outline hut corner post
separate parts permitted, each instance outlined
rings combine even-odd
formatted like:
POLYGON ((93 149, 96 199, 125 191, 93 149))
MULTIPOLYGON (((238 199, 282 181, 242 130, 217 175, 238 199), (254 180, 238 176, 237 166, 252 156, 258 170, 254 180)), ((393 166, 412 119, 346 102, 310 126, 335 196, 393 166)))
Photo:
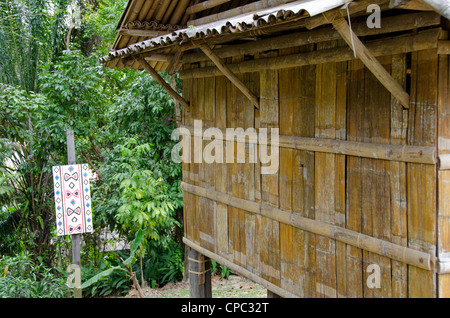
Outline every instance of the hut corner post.
POLYGON ((188 256, 189 264, 189 270, 190 292, 190 298, 212 298, 211 271, 211 264, 210 259, 201 254, 197 251, 189 247, 189 258, 188 256))

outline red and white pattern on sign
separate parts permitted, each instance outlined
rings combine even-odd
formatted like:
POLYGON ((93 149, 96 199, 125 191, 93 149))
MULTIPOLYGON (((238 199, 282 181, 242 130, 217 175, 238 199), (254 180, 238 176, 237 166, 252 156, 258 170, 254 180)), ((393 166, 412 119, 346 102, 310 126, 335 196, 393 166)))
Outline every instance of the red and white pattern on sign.
POLYGON ((86 163, 78 165, 59 166, 53 167, 53 175, 55 199, 56 220, 57 236, 79 234, 89 232, 93 232, 93 225, 90 186, 89 180, 91 173, 86 163))

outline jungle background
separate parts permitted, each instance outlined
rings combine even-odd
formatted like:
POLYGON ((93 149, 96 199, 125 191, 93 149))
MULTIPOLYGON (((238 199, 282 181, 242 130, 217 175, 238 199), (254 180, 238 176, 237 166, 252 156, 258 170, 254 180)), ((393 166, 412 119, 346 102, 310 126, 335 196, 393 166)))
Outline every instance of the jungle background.
MULTIPOLYGON (((182 174, 181 165, 171 162, 171 150, 178 141, 171 140, 172 131, 176 128, 174 101, 145 71, 105 69, 99 62, 100 57, 106 55, 114 40, 118 21, 128 0, 0 0, 0 297, 67 297, 67 268, 71 262, 71 237, 56 237, 52 174, 52 166, 67 164, 66 130, 74 130, 77 163, 87 163, 98 178, 91 185, 95 233, 83 234, 81 254, 82 266, 83 293, 84 297, 101 297, 127 294, 134 285, 130 277, 134 275, 141 286, 161 287, 170 282, 180 281, 184 275, 184 248, 182 244, 182 194, 179 186, 182 174), (113 250, 116 242, 126 242, 129 247, 119 251, 113 250), (114 233, 116 238, 106 242, 106 233, 114 233)), ((213 262, 213 271, 224 276, 229 275, 229 270, 213 262)), ((167 74, 162 75, 169 82, 167 74)))

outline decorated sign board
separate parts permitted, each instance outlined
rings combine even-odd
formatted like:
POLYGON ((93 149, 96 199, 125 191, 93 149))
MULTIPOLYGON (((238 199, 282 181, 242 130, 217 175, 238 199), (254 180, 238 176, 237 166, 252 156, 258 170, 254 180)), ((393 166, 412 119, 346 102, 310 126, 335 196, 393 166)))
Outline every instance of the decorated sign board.
POLYGON ((89 179, 91 172, 86 164, 59 166, 53 167, 54 194, 55 198, 56 220, 57 236, 79 234, 93 232, 92 206, 91 201, 90 183, 89 179))

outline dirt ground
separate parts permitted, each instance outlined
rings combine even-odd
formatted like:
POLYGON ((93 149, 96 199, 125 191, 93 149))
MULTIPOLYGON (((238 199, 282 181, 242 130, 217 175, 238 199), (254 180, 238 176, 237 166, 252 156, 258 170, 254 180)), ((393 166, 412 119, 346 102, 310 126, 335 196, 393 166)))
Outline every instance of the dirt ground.
MULTIPOLYGON (((223 279, 219 276, 212 277, 212 298, 267 298, 267 291, 265 288, 242 277, 237 275, 232 275, 227 279, 223 279)), ((183 282, 175 283, 170 283, 162 288, 157 288, 153 289, 149 288, 144 288, 143 291, 146 298, 189 298, 189 284, 188 280, 183 282)), ((138 296, 136 290, 132 290, 126 298, 137 298, 138 296)))

